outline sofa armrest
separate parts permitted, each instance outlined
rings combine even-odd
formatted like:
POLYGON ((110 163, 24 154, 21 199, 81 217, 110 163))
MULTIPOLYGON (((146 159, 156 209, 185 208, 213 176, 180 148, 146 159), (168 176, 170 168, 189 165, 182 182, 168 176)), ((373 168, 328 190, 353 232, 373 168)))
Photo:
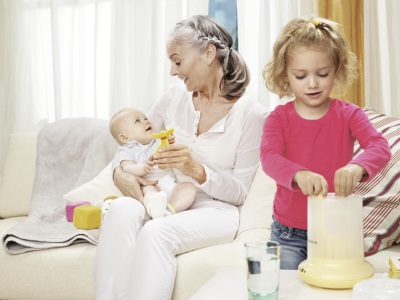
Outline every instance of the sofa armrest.
POLYGON ((236 240, 243 241, 252 240, 260 238, 265 239, 270 237, 270 226, 272 222, 272 213, 274 196, 276 191, 276 186, 275 181, 265 174, 260 166, 256 173, 246 199, 240 210, 240 224, 236 239, 236 240))
POLYGON ((37 133, 15 133, 10 136, 2 178, 0 185, 0 218, 6 218, 18 216, 24 216, 28 215, 34 179, 36 160, 36 149, 37 133))

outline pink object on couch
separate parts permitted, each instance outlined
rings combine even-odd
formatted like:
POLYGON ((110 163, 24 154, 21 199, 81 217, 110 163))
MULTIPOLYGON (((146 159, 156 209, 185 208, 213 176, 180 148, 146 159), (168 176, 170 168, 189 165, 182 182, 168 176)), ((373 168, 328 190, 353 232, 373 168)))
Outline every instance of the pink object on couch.
POLYGON ((67 203, 66 208, 66 217, 68 222, 73 222, 74 209, 79 206, 84 205, 90 205, 90 202, 85 201, 81 201, 79 202, 71 203, 67 203))

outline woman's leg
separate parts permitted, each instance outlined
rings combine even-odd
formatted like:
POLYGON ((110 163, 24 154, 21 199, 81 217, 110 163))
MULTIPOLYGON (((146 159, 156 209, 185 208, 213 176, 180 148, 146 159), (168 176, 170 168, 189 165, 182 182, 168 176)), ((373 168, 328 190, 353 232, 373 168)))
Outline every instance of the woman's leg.
POLYGON ((132 283, 128 280, 137 236, 145 221, 145 210, 142 204, 138 201, 129 197, 122 197, 112 201, 105 222, 102 226, 96 254, 95 265, 95 282, 96 300, 102 299, 106 300, 115 299, 128 299, 128 285, 132 283))
POLYGON ((172 296, 176 272, 176 255, 182 253, 193 250, 218 244, 232 241, 237 231, 239 222, 239 215, 236 207, 231 206, 226 208, 198 208, 192 209, 170 216, 149 221, 143 227, 138 237, 133 260, 130 287, 129 299, 164 300, 169 300, 172 296))

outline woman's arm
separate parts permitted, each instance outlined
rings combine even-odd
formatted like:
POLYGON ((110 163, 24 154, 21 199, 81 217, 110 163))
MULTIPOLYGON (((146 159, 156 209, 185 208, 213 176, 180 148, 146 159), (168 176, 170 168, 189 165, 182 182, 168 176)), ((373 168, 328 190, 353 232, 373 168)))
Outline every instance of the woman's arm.
POLYGON ((161 168, 174 168, 178 169, 181 173, 187 176, 191 177, 195 180, 200 184, 204 183, 206 179, 206 174, 203 165, 193 158, 189 150, 186 146, 178 144, 172 144, 159 149, 157 154, 154 155, 154 163, 158 165, 161 168))
POLYGON ((117 166, 114 170, 114 183, 119 189, 123 195, 131 197, 138 200, 143 203, 143 197, 142 186, 155 185, 157 184, 157 181, 149 181, 147 180, 124 171, 121 166, 117 166))
MULTIPOLYGON (((230 134, 237 134, 239 139, 236 147, 233 147, 234 155, 233 168, 227 172, 218 170, 212 165, 204 165, 207 176, 207 180, 200 188, 214 198, 235 205, 239 205, 243 204, 246 198, 255 174, 260 164, 260 146, 263 124, 267 115, 267 111, 265 107, 260 104, 255 105, 251 104, 252 108, 247 110, 243 117, 239 120, 234 120, 242 123, 241 129, 230 134)), ((226 145, 222 145, 222 151, 229 153, 229 140, 226 145)))
POLYGON ((251 109, 247 108, 246 112, 238 118, 226 124, 225 131, 221 138, 216 140, 213 147, 208 147, 207 152, 197 152, 197 161, 191 154, 188 147, 177 144, 167 146, 155 156, 156 163, 163 167, 175 168, 185 175, 191 177, 197 182, 196 186, 213 198, 236 205, 242 204, 246 197, 254 175, 259 165, 259 151, 262 128, 263 123, 267 113, 265 108, 260 105, 253 105, 251 109), (205 164, 206 158, 218 157, 218 160, 214 159, 215 165, 213 163, 205 164), (202 155, 205 159, 200 161, 201 157, 198 155, 202 155), (224 158, 228 161, 223 162, 224 158))

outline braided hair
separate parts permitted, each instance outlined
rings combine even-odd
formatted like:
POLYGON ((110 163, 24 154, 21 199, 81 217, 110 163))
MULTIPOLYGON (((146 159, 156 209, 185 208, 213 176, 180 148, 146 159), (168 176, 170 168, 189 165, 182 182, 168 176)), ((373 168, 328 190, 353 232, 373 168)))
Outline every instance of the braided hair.
POLYGON ((222 65, 224 74, 220 84, 221 96, 229 100, 234 99, 243 95, 250 80, 250 76, 248 68, 245 62, 239 53, 232 48, 233 42, 232 37, 226 29, 209 16, 203 15, 196 15, 177 23, 169 37, 168 44, 172 42, 182 45, 197 49, 202 52, 210 44, 215 45, 217 58, 222 65))

